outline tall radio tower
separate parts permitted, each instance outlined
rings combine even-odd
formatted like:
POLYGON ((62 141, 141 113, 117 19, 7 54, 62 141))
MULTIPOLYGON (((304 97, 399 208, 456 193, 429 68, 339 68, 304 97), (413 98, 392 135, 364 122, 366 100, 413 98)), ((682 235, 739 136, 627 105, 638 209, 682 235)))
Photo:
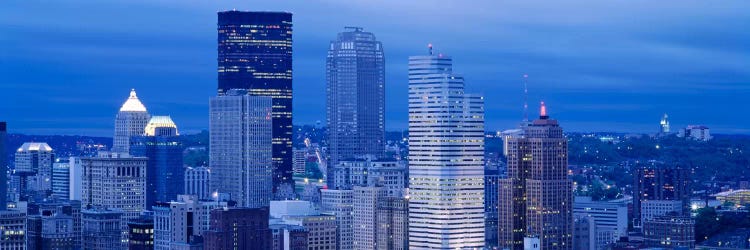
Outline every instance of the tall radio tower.
POLYGON ((526 74, 523 75, 524 93, 524 97, 523 124, 528 124, 529 120, 528 117, 528 87, 527 89, 528 75, 526 74))

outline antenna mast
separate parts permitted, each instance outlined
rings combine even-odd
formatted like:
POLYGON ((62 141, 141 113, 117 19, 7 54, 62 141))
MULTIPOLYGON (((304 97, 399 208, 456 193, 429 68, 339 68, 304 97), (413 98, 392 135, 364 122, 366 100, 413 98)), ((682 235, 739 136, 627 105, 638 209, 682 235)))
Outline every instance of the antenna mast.
POLYGON ((528 90, 527 85, 528 75, 526 74, 523 75, 524 93, 524 100, 523 121, 524 123, 528 123, 529 119, 528 118, 528 90))

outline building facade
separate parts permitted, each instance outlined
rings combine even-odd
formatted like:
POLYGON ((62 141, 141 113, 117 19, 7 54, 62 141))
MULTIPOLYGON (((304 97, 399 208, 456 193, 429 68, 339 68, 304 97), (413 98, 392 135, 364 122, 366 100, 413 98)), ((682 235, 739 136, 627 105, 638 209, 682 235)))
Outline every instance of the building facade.
POLYGON ((130 153, 134 156, 148 158, 146 176, 147 180, 146 193, 146 203, 149 208, 157 203, 157 201, 166 202, 174 200, 184 189, 185 169, 183 165, 183 152, 184 148, 178 136, 178 131, 176 125, 169 116, 152 116, 146 126, 141 136, 134 136, 130 138, 130 153))
POLYGON ((185 179, 184 188, 185 186, 184 194, 197 196, 200 199, 211 199, 212 194, 211 190, 210 179, 210 169, 205 167, 188 167, 185 171, 185 179))
POLYGON ((88 250, 104 250, 121 249, 125 247, 122 236, 123 221, 122 218, 123 214, 120 210, 100 208, 94 208, 90 209, 82 210, 82 238, 86 240, 82 240, 82 248, 88 250))
POLYGON ((52 168, 52 177, 51 181, 52 187, 52 196, 56 198, 63 199, 70 199, 70 166, 69 159, 57 159, 52 168))
POLYGON ((27 203, 27 247, 30 249, 80 249, 82 228, 81 223, 81 201, 51 198, 49 199, 35 200, 27 203))
POLYGON ((128 250, 154 250, 154 221, 152 215, 144 215, 139 218, 128 222, 127 221, 128 229, 128 250))
POLYGON ((26 219, 26 212, 15 210, 0 210, 0 249, 22 250, 26 249, 26 238, 27 234, 26 219))
POLYGON ((238 249, 256 250, 264 250, 270 248, 269 212, 268 208, 227 208, 211 210, 211 225, 209 230, 204 233, 204 249, 209 250, 238 249))
MULTIPOLYGON (((628 204, 624 201, 594 201, 589 197, 575 196, 573 206, 573 214, 577 221, 584 217, 594 223, 594 227, 590 231, 594 232, 593 237, 589 237, 595 242, 592 246, 596 249, 602 249, 607 245, 615 242, 621 238, 628 236, 627 232, 628 228, 628 204)), ((573 237, 579 237, 575 233, 573 237)), ((581 225, 574 225, 577 227, 581 225)))
POLYGON ((384 151, 385 125, 385 62, 382 43, 375 38, 374 34, 357 27, 347 27, 346 31, 339 33, 336 40, 330 43, 326 63, 326 78, 327 84, 326 91, 327 125, 329 133, 329 144, 330 166, 336 166, 339 161, 361 155, 370 155, 381 156, 384 151))
POLYGON ((20 180, 18 189, 20 198, 25 200, 29 191, 46 197, 52 194, 52 171, 55 160, 55 156, 54 151, 47 143, 27 142, 17 149, 15 155, 15 174, 19 176, 20 180))
POLYGON ((541 249, 572 249, 573 218, 572 209, 572 182, 568 177, 567 139, 563 136, 563 130, 556 120, 549 118, 546 113, 546 108, 542 102, 540 118, 524 127, 524 137, 510 138, 507 161, 508 169, 508 178, 500 180, 498 241, 500 248, 517 249, 523 249, 524 237, 540 239, 541 249))
POLYGON ((409 248, 416 249, 424 248, 445 249, 468 248, 484 248, 484 106, 482 96, 465 94, 463 77, 452 72, 452 58, 442 55, 432 55, 431 51, 429 56, 413 56, 409 58, 409 185, 409 248))
POLYGON ((386 197, 387 193, 384 187, 372 186, 365 187, 357 186, 353 188, 354 211, 353 216, 354 233, 353 242, 353 249, 358 250, 365 250, 376 249, 378 236, 377 235, 378 219, 377 221, 378 202, 382 199, 386 197))
POLYGON ((687 216, 680 216, 675 213, 674 214, 657 217, 644 221, 643 226, 644 244, 649 247, 660 248, 675 248, 680 247, 688 249, 692 249, 695 248, 695 220, 687 216))
POLYGON ((211 217, 211 211, 215 209, 221 209, 229 207, 227 202, 212 200, 200 200, 197 196, 189 195, 179 195, 175 201, 162 203, 162 201, 153 207, 154 215, 154 248, 164 250, 179 248, 188 250, 190 246, 201 245, 201 240, 204 233, 210 229, 211 217))
POLYGON ((81 158, 83 170, 82 193, 82 205, 85 207, 98 207, 117 210, 118 215, 125 223, 121 223, 121 231, 127 236, 127 221, 138 218, 142 211, 146 210, 146 172, 147 158, 143 157, 132 157, 126 154, 102 152, 96 157, 91 157, 81 158))
POLYGON ((379 199, 377 206, 377 219, 376 223, 377 231, 377 250, 404 250, 408 249, 408 221, 409 207, 407 198, 393 197, 386 197, 379 199))
POLYGON ((289 183, 293 182, 292 177, 292 25, 292 13, 286 12, 251 12, 234 10, 218 12, 218 94, 222 95, 232 89, 244 89, 252 95, 272 97, 273 107, 272 111, 273 159, 273 181, 275 188, 282 182, 289 183))
POLYGON ((692 193, 690 174, 690 169, 678 166, 673 166, 658 162, 652 161, 638 164, 634 169, 633 198, 633 225, 638 228, 643 223, 640 220, 642 216, 642 202, 649 200, 673 200, 680 201, 682 206, 681 214, 685 215, 689 212, 690 196, 692 193))
POLYGON ((271 97, 248 95, 246 90, 231 90, 224 95, 210 98, 210 118, 209 131, 211 178, 211 191, 221 193, 228 193, 233 201, 237 201, 238 206, 256 208, 267 207, 271 198, 273 185, 272 180, 273 173, 272 154, 272 136, 270 132, 272 127, 272 101, 271 97))
POLYGON ((485 172, 485 190, 484 194, 485 202, 485 244, 487 249, 495 249, 498 245, 498 216, 499 180, 501 179, 499 171, 497 167, 489 168, 486 165, 485 172))
POLYGON ((122 106, 116 116, 115 123, 115 131, 113 139, 113 143, 112 152, 121 153, 129 153, 130 138, 134 136, 138 136, 142 135, 147 124, 150 119, 150 115, 145 107, 138 98, 134 89, 132 89, 128 98, 122 106))
POLYGON ((6 173, 8 173, 8 166, 6 145, 7 143, 7 123, 3 121, 4 122, 0 122, 0 211, 6 210, 7 206, 8 186, 8 177, 6 173))
POLYGON ((337 249, 353 249, 354 233, 353 215, 354 203, 354 191, 350 189, 342 189, 338 190, 334 189, 321 189, 321 207, 323 212, 331 214, 335 216, 337 225, 336 227, 337 233, 337 249))

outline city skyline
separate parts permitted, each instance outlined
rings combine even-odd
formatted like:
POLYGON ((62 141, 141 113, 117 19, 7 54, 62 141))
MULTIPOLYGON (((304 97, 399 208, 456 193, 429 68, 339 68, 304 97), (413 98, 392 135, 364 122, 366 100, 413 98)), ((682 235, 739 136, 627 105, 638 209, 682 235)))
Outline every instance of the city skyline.
MULTIPOLYGON (((555 108, 550 111, 572 131, 658 132, 659 117, 668 112, 672 127, 678 129, 689 124, 705 124, 717 133, 750 133, 748 129, 738 125, 748 118, 731 116, 733 108, 750 89, 744 81, 750 73, 745 67, 748 38, 736 25, 750 17, 735 6, 747 3, 733 2, 720 6, 697 2, 680 2, 680 8, 658 17, 665 20, 657 22, 649 14, 673 10, 674 3, 648 3, 648 8, 582 1, 561 5, 557 3, 537 4, 476 2, 472 5, 446 1, 433 5, 387 2, 367 13, 391 18, 361 18, 370 6, 358 3, 332 3, 310 6, 281 3, 260 3, 252 6, 260 10, 290 11, 295 14, 294 99, 296 125, 325 122, 325 54, 332 37, 345 26, 356 25, 377 34, 389 54, 386 61, 386 130, 406 130, 407 55, 426 52, 426 44, 433 43, 438 52, 459 56, 457 70, 465 73, 473 91, 486 95, 488 131, 515 128, 522 117, 522 74, 529 74, 529 100, 533 103, 542 99, 555 108), (350 8, 350 12, 332 14, 330 20, 316 20, 315 14, 341 7, 350 8), (427 14, 444 9, 458 9, 443 20, 427 14), (413 23, 407 27, 391 29, 395 20, 413 23), (643 16, 642 23, 630 23, 630 16, 643 16), (691 33, 708 34, 698 39, 688 39, 691 33), (600 15, 616 8, 620 13, 600 15)), ((208 128, 207 99, 215 93, 215 12, 234 8, 249 9, 248 5, 239 2, 186 4, 160 15, 171 5, 169 1, 101 4, 85 1, 73 1, 77 4, 48 3, 58 11, 48 13, 33 3, 11 2, 2 11, 0 32, 12 35, 0 40, 8 67, 0 68, 3 84, 0 88, 0 111, 13 126, 10 132, 32 134, 70 134, 110 136, 112 111, 118 106, 123 92, 135 87, 143 103, 156 113, 171 113, 187 134, 208 128), (22 9, 38 9, 41 18, 20 24, 22 9), (20 98, 33 98, 32 93, 46 98, 20 106, 12 105, 20 98), (143 27, 150 22, 162 23, 161 27, 143 27)))

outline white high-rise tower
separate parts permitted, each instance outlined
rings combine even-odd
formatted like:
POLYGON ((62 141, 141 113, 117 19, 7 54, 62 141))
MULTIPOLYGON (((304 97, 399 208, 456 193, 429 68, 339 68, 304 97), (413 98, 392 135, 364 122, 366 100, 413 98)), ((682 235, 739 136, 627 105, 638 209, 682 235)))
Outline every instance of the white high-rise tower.
POLYGON ((144 129, 150 120, 150 116, 145 107, 138 98, 134 89, 132 89, 130 93, 129 97, 120 109, 116 117, 112 151, 122 153, 129 153, 130 137, 142 135, 144 133, 144 129))
POLYGON ((483 97, 465 94, 463 77, 452 72, 452 61, 450 57, 432 54, 431 45, 429 56, 413 56, 409 58, 409 193, 409 249, 480 249, 484 247, 484 168, 483 164, 484 150, 484 124, 483 97))

